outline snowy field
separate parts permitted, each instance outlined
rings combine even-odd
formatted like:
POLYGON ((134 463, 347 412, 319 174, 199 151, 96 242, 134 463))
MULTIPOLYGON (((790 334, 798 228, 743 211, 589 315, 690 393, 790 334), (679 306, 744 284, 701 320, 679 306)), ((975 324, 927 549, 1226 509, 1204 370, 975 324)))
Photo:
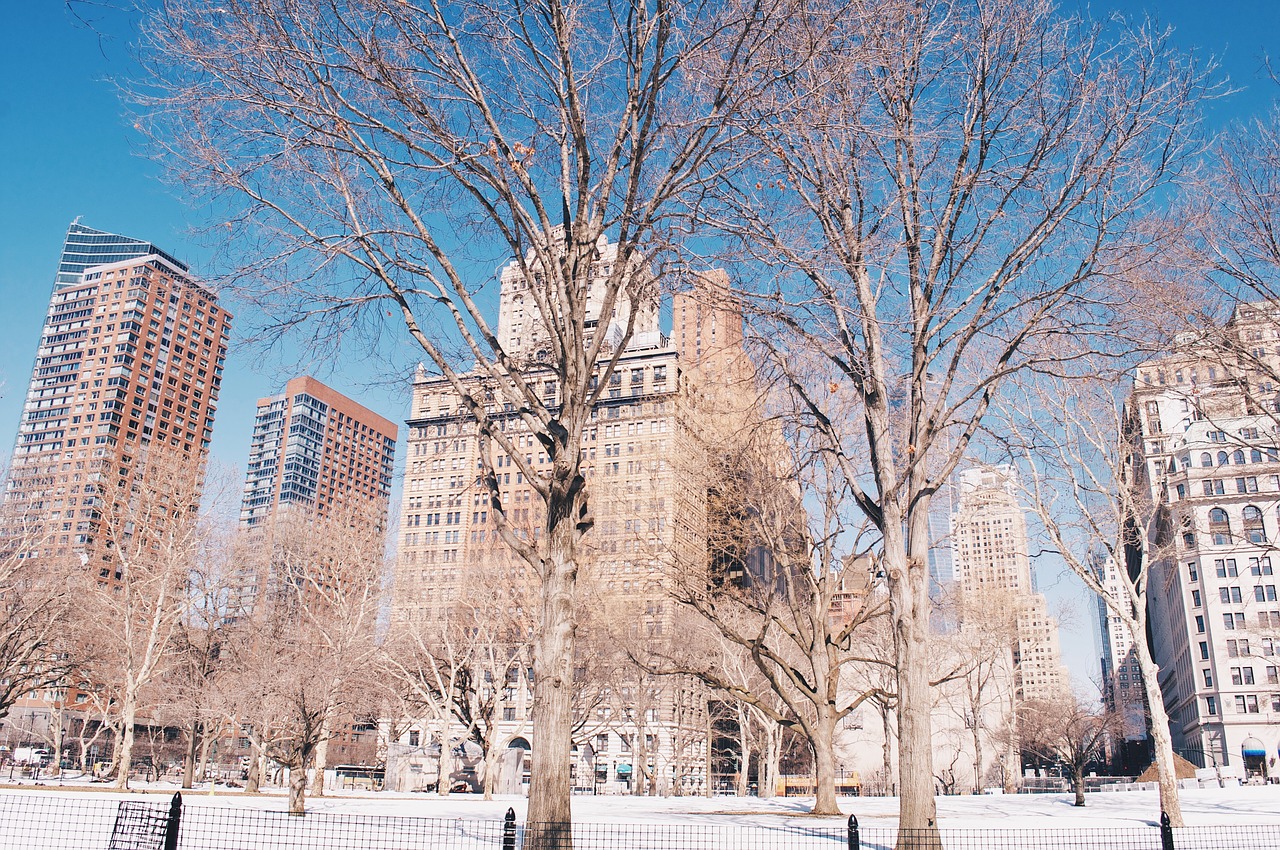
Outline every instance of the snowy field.
MULTIPOLYGON (((945 829, 1051 829, 1151 827, 1157 824, 1159 815, 1156 791, 1089 793, 1085 809, 1073 807, 1071 794, 966 796, 938 797, 939 825, 945 829)), ((806 817, 812 798, 790 798, 768 801, 755 798, 575 796, 572 803, 575 822, 610 825, 631 824, 709 826, 728 825, 769 827, 801 823, 817 828, 843 826, 843 820, 806 817)), ((434 795, 381 792, 330 792, 327 797, 307 797, 308 813, 385 816, 474 821, 499 821, 510 806, 522 823, 528 801, 523 797, 502 797, 486 802, 477 795, 457 794, 442 798, 434 795)), ((1280 785, 1183 790, 1180 797, 1187 826, 1244 825, 1273 825, 1280 829, 1280 785)), ((156 803, 179 788, 169 783, 140 784, 132 796, 109 792, 101 785, 86 786, 45 784, 37 788, 29 784, 0 786, 0 798, 26 797, 105 800, 146 799, 156 803)), ((286 802, 282 792, 248 796, 219 786, 211 795, 207 786, 182 793, 187 809, 212 807, 283 813, 286 802)), ((844 816, 855 813, 863 826, 873 828, 896 825, 898 800, 891 797, 844 797, 839 802, 844 816)))

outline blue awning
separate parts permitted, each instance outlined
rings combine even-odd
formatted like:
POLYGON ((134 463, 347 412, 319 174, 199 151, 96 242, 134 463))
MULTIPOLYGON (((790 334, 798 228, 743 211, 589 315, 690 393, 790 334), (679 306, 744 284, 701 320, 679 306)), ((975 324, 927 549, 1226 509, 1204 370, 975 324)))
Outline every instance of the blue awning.
POLYGON ((1246 748, 1242 751, 1244 756, 1249 757, 1265 757, 1266 753, 1265 749, 1250 748, 1246 748))
POLYGON ((1245 757, 1266 757, 1265 745, 1255 737, 1251 736, 1242 741, 1242 752, 1245 757))
POLYGON ((619 764, 616 768, 617 774, 622 775, 626 775, 630 774, 632 770, 631 765, 627 764, 619 764))

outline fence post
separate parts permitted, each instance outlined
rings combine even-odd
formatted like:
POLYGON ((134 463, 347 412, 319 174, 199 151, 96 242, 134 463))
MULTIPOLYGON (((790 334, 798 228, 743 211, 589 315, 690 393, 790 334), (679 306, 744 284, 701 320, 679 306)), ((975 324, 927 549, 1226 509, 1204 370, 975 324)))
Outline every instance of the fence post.
POLYGON ((182 808, 182 800, 180 792, 175 792, 171 801, 165 826, 163 850, 177 850, 178 840, 182 808))
POLYGON ((1162 850, 1174 850, 1173 831, 1168 813, 1162 811, 1160 821, 1160 826, 1162 850))
POLYGON ((515 850, 516 844, 516 816, 513 808, 509 808, 504 817, 502 844, 502 850, 515 850))
POLYGON ((855 814, 851 814, 848 819, 847 832, 847 850, 860 850, 860 837, 858 821, 855 814))

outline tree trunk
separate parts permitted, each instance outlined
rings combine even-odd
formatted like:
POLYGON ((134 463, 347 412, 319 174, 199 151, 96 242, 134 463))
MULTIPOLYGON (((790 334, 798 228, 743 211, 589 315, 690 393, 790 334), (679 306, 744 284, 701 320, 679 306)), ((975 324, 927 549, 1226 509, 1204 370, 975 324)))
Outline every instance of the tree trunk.
POLYGON ((760 773, 759 794, 763 799, 770 799, 774 798, 780 768, 781 750, 781 728, 775 723, 766 719, 765 734, 765 746, 760 773))
POLYGON ((325 776, 325 771, 327 767, 327 754, 329 739, 329 724, 327 719, 322 725, 322 738, 316 748, 314 773, 310 791, 311 796, 324 796, 325 776))
POLYGON ((211 773, 209 766, 210 756, 214 742, 214 735, 209 735, 204 737, 200 746, 196 773, 196 777, 200 779, 208 778, 212 781, 214 778, 211 773))
MULTIPOLYGON (((572 726, 571 690, 573 681, 572 668, 575 645, 576 588, 577 566, 573 559, 572 518, 565 516, 557 523, 550 522, 548 571, 543 579, 541 622, 535 641, 534 667, 535 675, 532 764, 528 814, 528 822, 535 826, 529 833, 528 850, 569 850, 571 809, 570 759, 572 726)), ((552 498, 548 507, 551 512, 565 509, 552 498)))
POLYGON ((979 701, 975 701, 971 708, 973 715, 971 719, 972 725, 972 737, 974 753, 974 789, 973 794, 981 794, 983 785, 982 763, 981 728, 978 713, 980 709, 979 701))
POLYGON ((290 768, 289 775, 288 804, 288 811, 289 815, 301 816, 305 814, 305 803, 307 780, 307 768, 305 762, 290 768))
POLYGON ((198 719, 192 721, 188 732, 189 740, 184 756, 182 784, 182 789, 192 789, 196 767, 196 758, 200 735, 200 723, 198 719))
POLYGON ((887 792, 896 795, 896 789, 895 784, 892 780, 893 776, 892 745, 892 733, 890 721, 890 706, 886 700, 879 703, 879 710, 882 726, 883 739, 882 744, 882 770, 887 792))
POLYGON ((1009 731, 1003 756, 1004 768, 1003 772, 1004 776, 1003 788, 1004 794, 1016 794, 1020 783, 1021 769, 1020 746, 1017 723, 1017 691, 1013 679, 1011 649, 1008 657, 1010 674, 1009 709, 1008 713, 1009 721, 1009 731))
POLYGON ((746 797, 749 792, 749 763, 750 759, 749 718, 744 706, 739 704, 737 710, 739 749, 739 766, 735 792, 738 797, 746 797))
POLYGON ((1077 807, 1083 807, 1086 805, 1084 791, 1084 786, 1083 765, 1074 765, 1072 768, 1072 778, 1075 796, 1073 805, 1077 807))
POLYGON ((437 781, 437 796, 448 796, 451 790, 452 760, 452 750, 450 736, 450 720, 446 715, 438 724, 438 731, 440 750, 437 765, 438 776, 437 781))
MULTIPOLYGON (((937 831, 935 790, 932 763, 932 729, 931 716, 933 701, 928 648, 929 604, 927 593, 927 561, 910 554, 898 565, 888 564, 889 586, 897 665, 897 706, 898 776, 900 804, 898 850, 940 847, 940 839, 937 831)), ((927 526, 913 536, 913 540, 927 540, 927 526)), ((886 555, 893 549, 888 545, 892 532, 886 534, 886 555)), ((913 518, 913 525, 922 524, 913 518)), ((927 504, 917 510, 927 510, 927 504)))
POLYGON ((262 746, 254 735, 251 740, 250 762, 245 782, 244 793, 249 794, 258 793, 263 774, 262 753, 262 746))
POLYGON ((815 776, 815 803, 811 813, 817 815, 841 815, 837 802, 835 787, 834 735, 837 722, 834 706, 823 704, 818 707, 818 715, 815 719, 810 735, 814 752, 815 776))
POLYGON ((494 788, 496 780, 498 753, 491 740, 487 745, 484 759, 483 800, 493 800, 494 788))
MULTIPOLYGON (((1133 644, 1138 660, 1150 714, 1150 733, 1152 737, 1158 781, 1161 813, 1167 814, 1173 827, 1178 828, 1185 826, 1181 810, 1173 758, 1174 754, 1169 729, 1169 718, 1164 706, 1162 692, 1158 679, 1158 668, 1153 659, 1145 640, 1135 639, 1133 644)), ((1131 628, 1143 626, 1142 630, 1133 632, 1138 635, 1145 634, 1145 624, 1137 624, 1131 628)))
POLYGON ((59 701, 51 712, 52 728, 53 759, 50 772, 50 776, 60 776, 64 745, 63 712, 61 701, 59 701))
POLYGON ((127 687, 122 707, 120 734, 116 762, 116 775, 115 786, 120 789, 127 789, 131 767, 131 760, 135 734, 134 725, 136 710, 135 697, 127 687))

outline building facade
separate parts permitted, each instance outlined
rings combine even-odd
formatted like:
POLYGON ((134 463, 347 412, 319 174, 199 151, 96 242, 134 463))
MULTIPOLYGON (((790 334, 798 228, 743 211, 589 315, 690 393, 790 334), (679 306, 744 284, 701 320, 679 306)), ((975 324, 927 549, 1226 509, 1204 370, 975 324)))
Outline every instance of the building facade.
MULTIPOLYGON (((33 564, 97 571, 89 576, 103 588, 122 589, 104 525, 104 492, 127 492, 152 462, 164 473, 171 457, 181 464, 204 457, 211 438, 232 319, 211 291, 189 275, 186 265, 147 242, 91 229, 76 222, 69 228, 41 334, 4 493, 3 543, 33 564)), ((20 698, 10 717, 27 719, 17 734, 48 738, 50 728, 77 723, 85 692, 67 682, 20 698)))
POLYGON ((1054 699, 1069 691, 1069 676, 1061 661, 1057 624, 1048 611, 1046 599, 1035 589, 1029 556, 1029 543, 1024 510, 1018 502, 1015 488, 1016 470, 1007 465, 967 469, 958 474, 958 506, 951 525, 957 590, 969 612, 961 615, 961 627, 992 628, 996 618, 1007 619, 1012 632, 1014 680, 1020 699, 1054 699), (975 616, 987 621, 974 623, 975 616))
POLYGON ((72 243, 73 237, 111 239, 91 246, 110 250, 112 256, 131 249, 150 250, 153 246, 73 225, 43 328, 15 446, 5 496, 7 510, 44 523, 43 551, 88 555, 96 544, 100 500, 91 484, 100 481, 130 481, 145 453, 162 448, 189 457, 204 455, 210 441, 225 360, 231 318, 210 291, 188 276, 186 267, 157 252, 74 271, 96 255, 72 243))
MULTIPOLYGON (((1096 620, 1101 647, 1100 668, 1100 684, 1104 705, 1122 718, 1122 738, 1113 745, 1112 758, 1121 773, 1135 773, 1149 763, 1146 752, 1148 739, 1146 697, 1131 632, 1118 616, 1111 612, 1103 599, 1099 597, 1096 608, 1096 620)), ((1125 582, 1115 559, 1104 555, 1095 555, 1090 564, 1109 598, 1122 599, 1126 596, 1125 582)))
POLYGON ((1280 313, 1266 304, 1240 304, 1225 326, 1181 339, 1178 351, 1137 366, 1126 415, 1136 481, 1147 490, 1159 520, 1152 540, 1148 601, 1153 657, 1157 663, 1175 751, 1202 767, 1225 767, 1259 776, 1280 776, 1280 608, 1274 562, 1280 519, 1280 437, 1277 426, 1277 370, 1280 365, 1280 313))
MULTIPOLYGON (((581 581, 590 600, 583 617, 604 627, 625 623, 638 639, 656 644, 679 640, 675 607, 668 597, 675 570, 707 569, 705 465, 697 463, 696 413, 745 373, 741 313, 706 292, 720 277, 711 275, 674 301, 675 339, 660 332, 658 302, 624 303, 609 317, 599 315, 600 298, 588 298, 587 326, 621 341, 629 310, 636 310, 631 337, 605 384, 583 435, 582 470, 590 486, 594 527, 584 542, 587 555, 581 581)), ((509 521, 532 541, 542 532, 541 506, 529 482, 497 445, 483 458, 480 442, 449 381, 418 369, 407 436, 404 496, 400 519, 391 630, 437 625, 481 586, 491 593, 513 593, 512 586, 533 587, 528 567, 500 541, 489 509, 487 488, 477 483, 481 469, 496 476, 509 521)), ((577 695, 579 718, 572 769, 576 786, 614 794, 643 787, 659 792, 698 793, 706 789, 708 762, 708 697, 705 687, 684 677, 648 677, 624 664, 597 675, 577 695)), ((526 280, 512 265, 502 272, 498 337, 507 350, 521 353, 529 364, 522 377, 540 389, 549 407, 559 403, 559 386, 538 355, 539 331, 526 280)), ((529 745, 532 689, 524 667, 505 672, 496 746, 524 751, 529 745)), ((550 460, 514 411, 495 409, 489 410, 534 469, 550 460)), ((434 733, 429 723, 407 726, 394 745, 427 747, 434 733)), ((517 760, 503 768, 503 790, 518 791, 522 770, 517 760)), ((614 246, 601 242, 596 269, 601 276, 612 273, 614 246)), ((584 671, 611 650, 601 646, 580 664, 584 671)))
POLYGON ((240 514, 241 525, 252 528, 264 522, 283 506, 300 506, 324 515, 338 506, 374 506, 380 515, 386 512, 391 488, 398 426, 310 376, 302 376, 289 380, 280 394, 258 400, 240 514))

